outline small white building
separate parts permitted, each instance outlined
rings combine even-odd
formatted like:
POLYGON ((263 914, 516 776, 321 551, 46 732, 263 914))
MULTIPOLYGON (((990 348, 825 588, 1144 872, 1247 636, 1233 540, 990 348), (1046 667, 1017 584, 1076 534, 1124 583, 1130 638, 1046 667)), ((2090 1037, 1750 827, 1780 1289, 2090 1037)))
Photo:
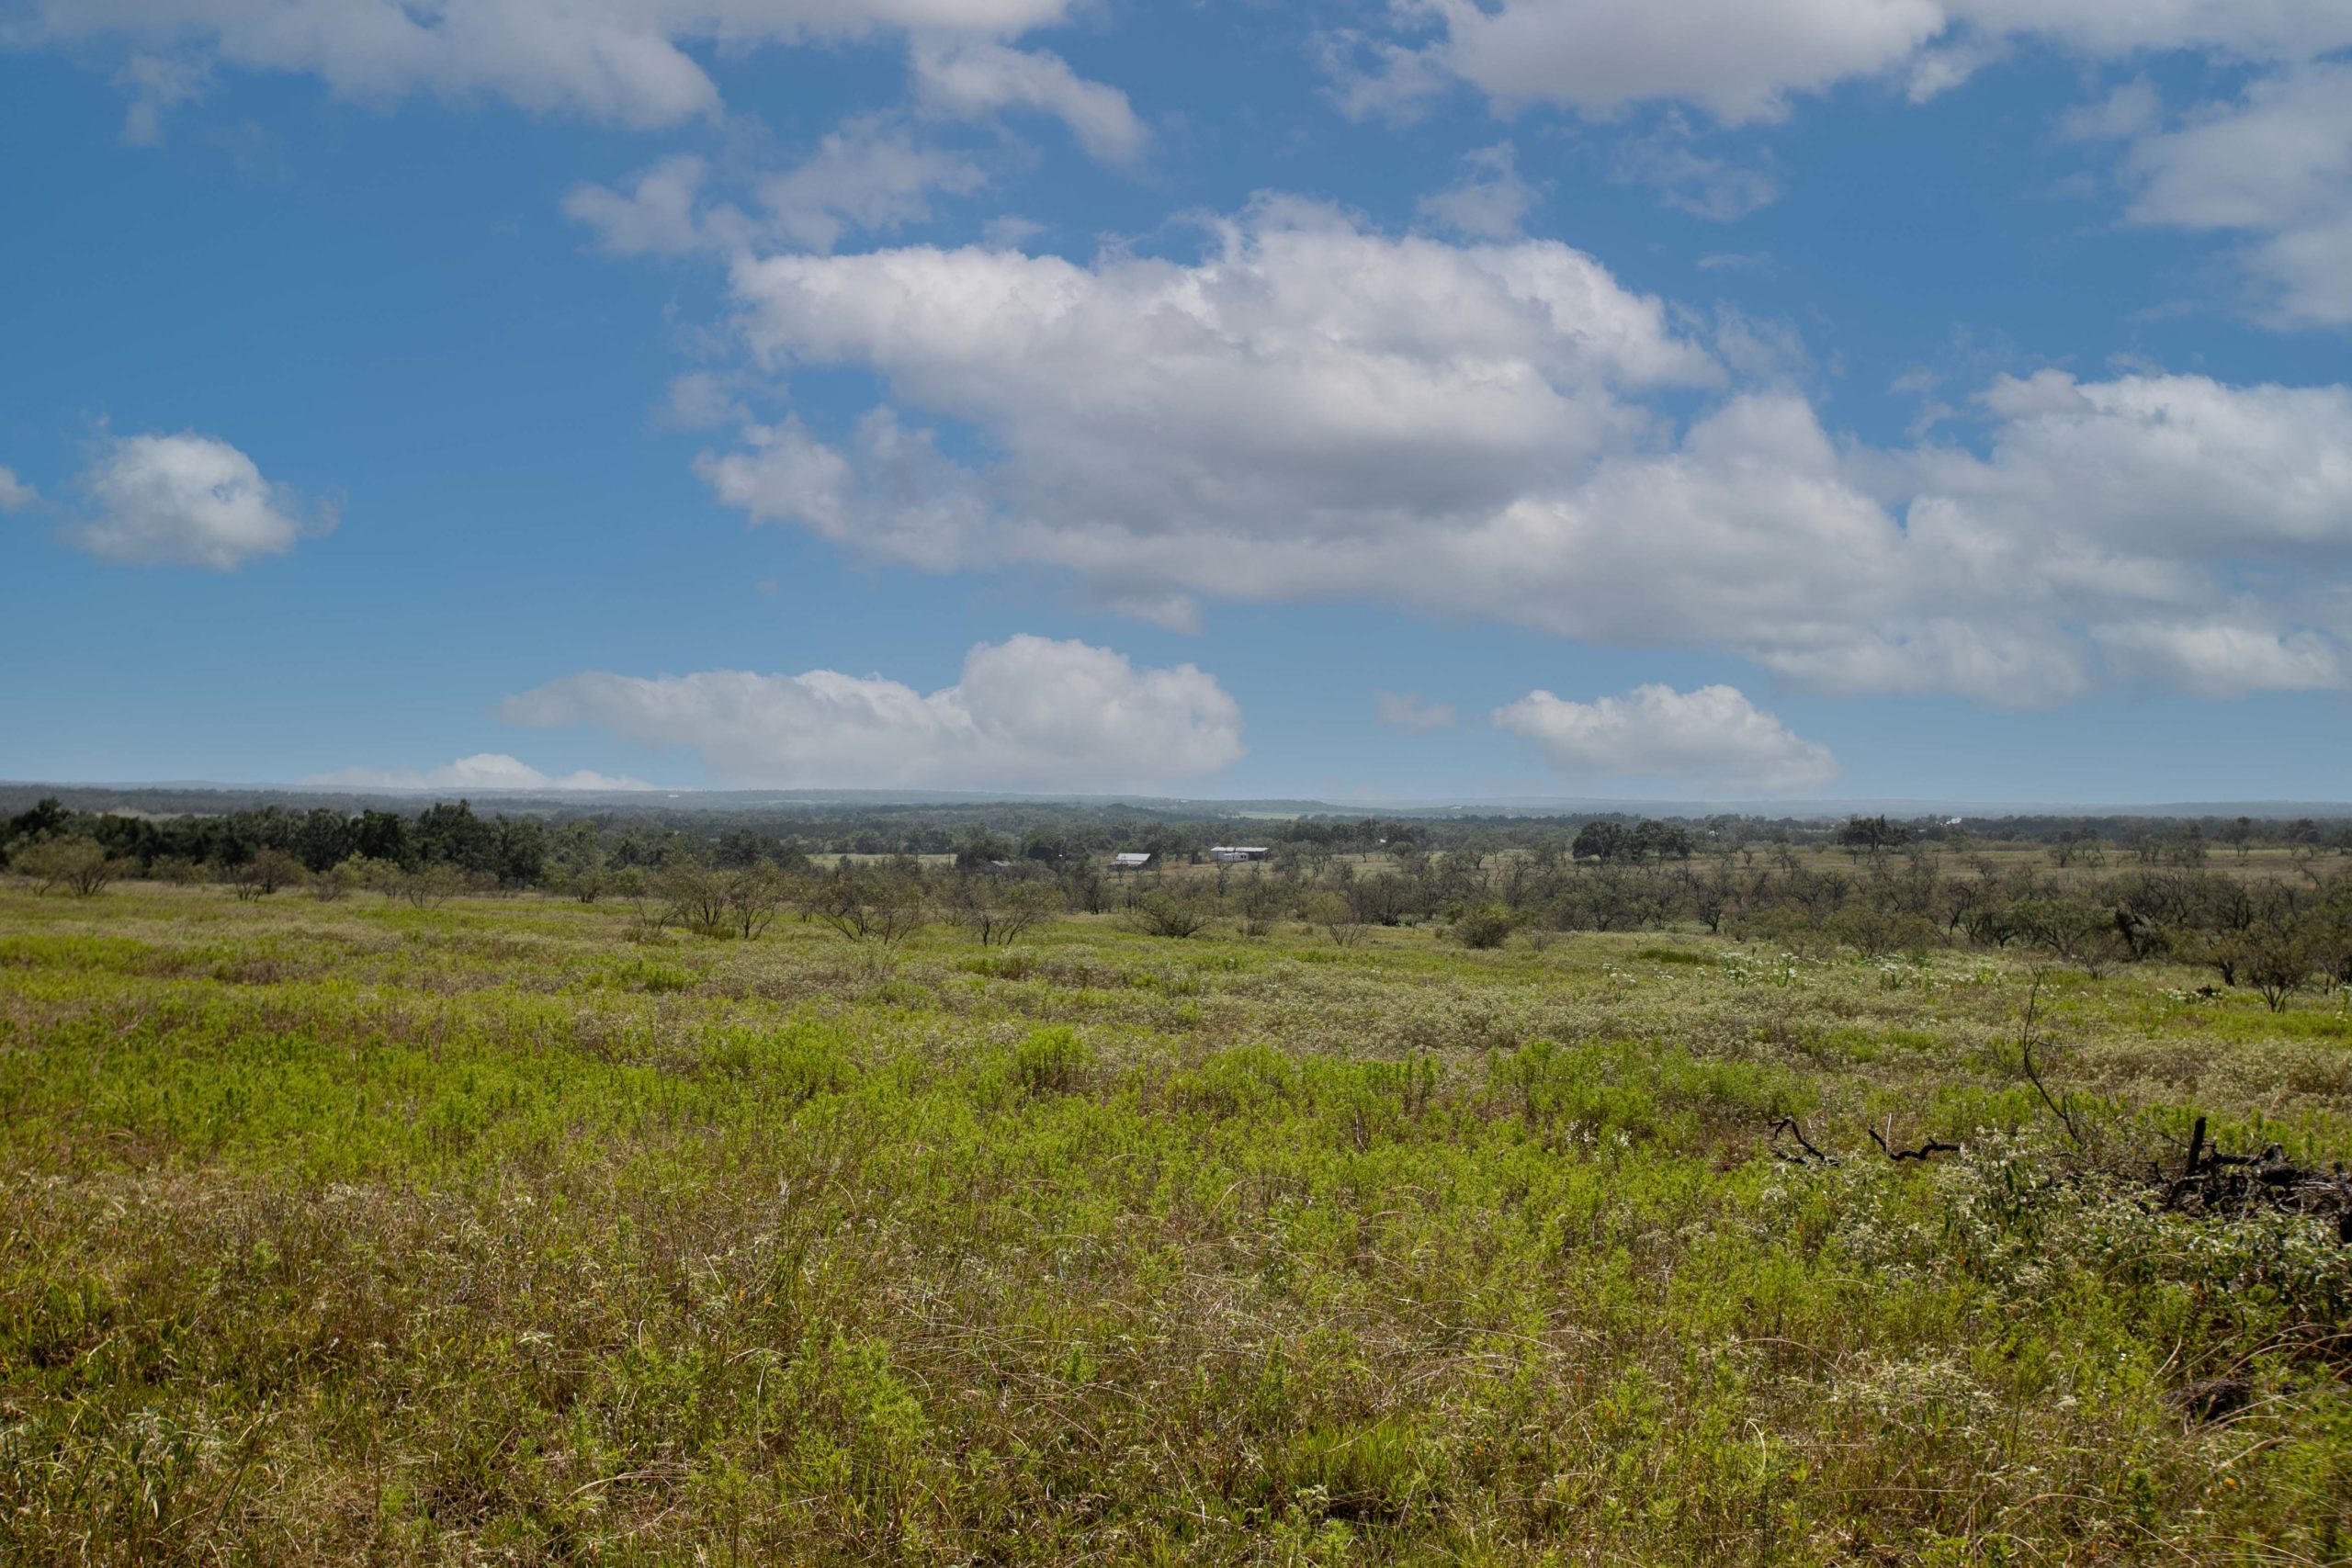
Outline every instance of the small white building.
POLYGON ((1207 852, 1212 861, 1217 863, 1237 863, 1267 860, 1271 854, 1271 849, 1263 846, 1212 846, 1207 852))
POLYGON ((1140 871, 1149 867, 1155 857, 1151 852, 1117 852, 1113 857, 1113 866, 1115 871, 1140 871))

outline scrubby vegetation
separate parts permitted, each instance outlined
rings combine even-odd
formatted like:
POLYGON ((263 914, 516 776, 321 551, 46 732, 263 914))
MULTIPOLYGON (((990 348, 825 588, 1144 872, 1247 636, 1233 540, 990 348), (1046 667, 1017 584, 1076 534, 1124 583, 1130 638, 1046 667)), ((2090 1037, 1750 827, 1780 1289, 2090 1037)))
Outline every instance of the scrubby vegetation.
POLYGON ((789 905, 854 940, 890 949, 933 918, 959 923, 985 945, 1012 942, 1054 913, 1117 914, 1134 931, 1184 940, 1226 919, 1254 939, 1295 918, 1349 946, 1367 929, 1441 926, 1471 949, 1497 948, 1517 933, 1698 929, 1810 953, 1847 949, 1877 957, 1956 947, 2015 951, 2099 976, 2121 964, 2167 960, 2205 966, 2223 987, 2249 987, 2275 1011, 2303 990, 2352 985, 2352 825, 2309 821, 2172 821, 2067 824, 2032 818, 1993 824, 2010 838, 1980 837, 1957 821, 1855 817, 1841 823, 1541 818, 1185 824, 1137 810, 1087 810, 1060 821, 1030 806, 955 808, 961 840, 930 819, 888 838, 875 825, 904 815, 882 808, 768 816, 757 829, 731 815, 617 809, 564 819, 479 815, 463 800, 417 812, 266 806, 209 816, 153 817, 70 809, 51 796, 0 824, 0 862, 40 889, 92 896, 122 876, 221 884, 247 902, 299 887, 330 902, 366 888, 426 908, 459 895, 537 890, 629 904, 641 928, 757 936, 789 905), (1206 850, 1215 836, 1238 825, 1272 841, 1262 863, 1220 863, 1206 850), (1150 863, 1140 872, 1111 864, 1105 847, 1141 842, 1150 863), (888 841, 901 846, 880 854, 837 848, 888 841), (989 823, 1033 823, 1017 840, 989 823), (815 830, 828 848, 785 829, 815 830))
POLYGON ((2352 1552, 2352 1249, 2329 1168, 2352 1156, 2352 1002, 2332 943, 2346 885, 2324 846, 2226 852, 1900 841, 1623 846, 1298 848, 1270 866, 1167 865, 1136 876, 971 842, 955 864, 688 845, 624 866, 594 823, 565 894, 499 892, 497 873, 370 850, 172 885, 194 855, 141 857, 63 815, 15 843, 92 842, 113 870, 85 897, 35 857, 0 898, 0 1562, 2326 1562, 2352 1552))

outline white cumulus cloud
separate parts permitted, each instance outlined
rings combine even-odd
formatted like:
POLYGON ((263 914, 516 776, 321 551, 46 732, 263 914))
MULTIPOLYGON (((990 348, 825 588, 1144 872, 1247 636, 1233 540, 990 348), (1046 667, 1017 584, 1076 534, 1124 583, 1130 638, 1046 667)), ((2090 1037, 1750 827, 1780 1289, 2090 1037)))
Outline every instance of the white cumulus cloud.
POLYGON ((2333 689, 2345 684, 2345 662, 2338 647, 2310 632, 2286 633, 2263 624, 2245 625, 2223 621, 2199 621, 2175 625, 2157 622, 2094 627, 2091 631, 2111 670, 2128 682, 2211 698, 2230 698, 2252 692, 2333 689))
POLYGON ((1633 138, 1619 154, 1619 177, 1657 185, 1670 204, 1702 217, 1733 219, 1773 200, 1780 182, 1771 170, 1696 152, 1678 131, 1674 106, 1694 106, 1722 126, 1781 119, 1796 97, 1872 78, 1921 103, 2028 46, 2107 65, 2169 53, 2199 55, 2214 70, 2256 64, 2260 72, 2238 102, 2194 107, 2172 130, 2158 130, 2162 103, 2143 78, 2065 118, 2067 137, 2132 141, 2127 169, 2140 190, 2132 213, 2142 222, 2242 232, 2255 312, 2277 326, 2338 326, 2352 321, 2352 5, 2332 0, 1400 0, 1389 8, 1399 26, 1386 38, 1348 30, 1326 38, 1324 54, 1343 108, 1408 115, 1455 81, 1484 93, 1503 114, 1530 102, 1554 103, 1604 119, 1638 104, 1668 105, 1668 135, 1633 138))
POLYGON ((149 54, 133 54, 115 76, 114 85, 130 96, 122 131, 123 140, 133 146, 154 146, 162 144, 164 122, 173 110, 201 96, 207 85, 208 73, 201 64, 149 54))
POLYGON ((2126 164, 2138 187, 2131 216, 2144 223, 2249 235, 2243 260, 2256 285, 2256 309, 2288 325, 2341 325, 2352 321, 2352 63, 2333 63, 2290 70, 2255 81, 2238 103, 2202 108, 2172 130, 2148 130, 2144 123, 2119 125, 2123 134, 2136 132, 2126 164))
POLYGON ((224 441, 193 433, 108 438, 79 479, 88 513, 64 531, 67 541, 101 558, 136 564, 171 563, 229 570, 255 557, 285 553, 303 537, 329 531, 336 522, 334 511, 266 480, 250 457, 224 441))
POLYGON ((1012 789, 1065 792, 1148 788, 1219 771, 1242 755, 1239 707, 1213 677, 1190 665, 1140 670, 1119 653, 1077 642, 1019 636, 972 649, 956 683, 926 694, 893 679, 818 671, 794 675, 720 671, 647 678, 593 672, 567 677, 508 699, 502 711, 510 722, 535 727, 593 726, 642 745, 690 748, 717 776, 742 786, 1012 789))
POLYGON ((972 156, 929 143, 889 117, 856 117, 824 135, 804 160, 753 177, 741 203, 707 196, 711 170, 704 159, 689 154, 669 156, 643 169, 621 190, 585 182, 574 186, 562 200, 565 213, 594 232, 601 248, 616 254, 742 254, 757 243, 827 252, 854 232, 886 232, 931 220, 937 197, 969 195, 988 184, 988 172, 972 156))
POLYGON ((1715 222, 1731 222, 1771 204, 1781 195, 1780 178, 1769 169, 1700 152, 1693 144, 1694 132, 1679 112, 1669 114, 1657 130, 1627 140, 1617 151, 1611 175, 1619 182, 1645 185, 1656 190, 1665 206, 1715 222))
POLYGON ((39 502, 40 496, 32 485, 20 479, 12 468, 0 465, 0 513, 25 510, 39 502))
POLYGON ((942 457, 922 432, 890 414, 867 421, 849 455, 819 446, 806 432, 755 431, 749 450, 703 465, 722 494, 761 516, 800 523, 874 554, 939 569, 1023 557, 1072 567, 1113 598, 1223 584, 1248 596, 1288 597, 1261 558, 1228 573, 1205 552, 1232 534, 1262 540, 1287 580, 1359 538, 1369 550, 1416 519, 1502 504, 1534 475, 1562 476, 1655 425, 1616 389, 1713 383, 1721 368, 1669 327, 1662 302, 1622 289, 1592 258, 1552 242, 1468 247, 1368 234, 1327 209, 1274 201, 1216 228, 1210 254, 1194 265, 1114 254, 1090 267, 1011 251, 907 249, 831 257, 781 255, 735 264, 741 333, 757 364, 870 367, 922 409, 974 423, 1009 459, 990 483, 942 457))
POLYGON ((1453 185, 1421 198, 1418 209, 1424 217, 1474 239, 1506 240, 1519 236, 1521 223, 1539 199, 1538 191, 1517 173, 1515 146, 1507 141, 1465 155, 1462 175, 1453 185))
POLYGON ((770 228, 790 244, 830 251, 848 231, 886 231, 930 219, 933 197, 968 195, 987 183, 986 172, 968 155, 924 143, 905 128, 881 118, 858 118, 827 134, 808 160, 760 182, 757 197, 770 228))
POLYGON ((1783 114, 1788 95, 1894 68, 1942 31, 1948 20, 1937 0, 1689 0, 1668 6, 1644 0, 1505 0, 1498 6, 1464 0, 1435 0, 1412 13, 1437 18, 1441 39, 1386 65, 1386 72, 1450 73, 1498 100, 1552 100, 1600 114, 1645 100, 1673 99, 1700 104, 1725 121, 1769 119, 1783 114))
MULTIPOLYGON (((212 66, 315 75, 342 96, 383 104, 423 91, 452 98, 496 97, 534 111, 563 113, 637 127, 670 125, 718 111, 718 90, 690 48, 734 50, 900 33, 1009 37, 1063 19, 1071 0, 27 0, 17 38, 72 46, 115 43, 141 58, 177 62, 176 70, 198 72, 212 66)), ((134 97, 130 134, 153 136, 162 111, 189 95, 155 71, 125 70, 134 97)))
POLYGON ((1091 265, 1004 250, 900 248, 855 254, 743 257, 731 269, 747 371, 789 377, 798 367, 847 367, 878 375, 889 397, 839 440, 796 422, 743 425, 738 446, 705 454, 699 470, 725 502, 873 557, 937 571, 1039 565, 1069 572, 1092 602, 1191 626, 1199 600, 1372 599, 1615 644, 1724 648, 1811 685, 1839 691, 1955 692, 2006 705, 2070 701, 2111 674, 2140 682, 2160 670, 2120 629, 2222 626, 2275 638, 2278 655, 2220 660, 2188 690, 2307 682, 2352 630, 2345 596, 2319 591, 2352 569, 2352 390, 2147 374, 2087 382, 2057 373, 1995 381, 1970 408, 1971 444, 1882 450, 1838 439, 1786 377, 1804 346, 1719 331, 1713 353, 1684 334, 1700 317, 1623 288, 1592 258, 1549 241, 1466 244, 1380 235, 1326 208, 1272 198, 1215 227, 1205 255, 1189 262, 1109 253, 1091 265), (1666 412, 1688 389, 1702 395, 1694 413, 1666 412))
POLYGON ((2335 0, 1423 0, 1394 8, 1410 28, 1434 26, 1433 39, 1375 40, 1370 67, 1353 63, 1366 50, 1346 55, 1340 67, 1342 103, 1374 109, 1430 95, 1444 79, 1460 79, 1503 105, 1546 100, 1602 116, 1640 102, 1689 102, 1727 123, 1776 119, 1792 97, 1858 79, 1907 77, 1909 96, 1917 100, 1950 87, 2014 42, 2032 42, 2095 59, 2121 59, 2161 51, 2199 51, 2233 59, 2312 60, 2352 44, 2352 9, 2335 0))
POLYGON ((662 159, 640 171, 623 191, 587 182, 576 186, 562 199, 565 215, 594 231, 602 248, 617 255, 678 255, 701 251, 719 242, 698 208, 708 165, 698 155, 680 154, 662 159))
POLYGON ((1663 684, 1645 684, 1623 694, 1581 704, 1539 690, 1491 715, 1495 725, 1536 742, 1550 767, 1571 780, 1647 779, 1736 793, 1796 794, 1820 789, 1837 777, 1839 767, 1827 749, 1802 739, 1733 686, 1715 684, 1683 693, 1663 684))
POLYGON ((917 98, 929 112, 961 118, 981 118, 1007 108, 1025 109, 1058 118, 1090 155, 1107 164, 1130 164, 1143 153, 1149 138, 1125 94, 1115 87, 1081 78, 1058 55, 977 39, 947 41, 933 39, 915 44, 912 60, 917 98))
POLYGON ((2164 51, 2202 51, 2237 59, 2284 60, 2312 58, 2352 44, 2352 14, 2335 0, 1943 0, 1943 7, 1954 23, 1981 35, 2038 39, 2095 57, 2115 58, 2164 51))
POLYGON ((639 792, 659 787, 633 778, 581 771, 555 778, 505 753, 477 753, 429 770, 349 768, 302 778, 304 785, 364 790, 506 792, 639 792))

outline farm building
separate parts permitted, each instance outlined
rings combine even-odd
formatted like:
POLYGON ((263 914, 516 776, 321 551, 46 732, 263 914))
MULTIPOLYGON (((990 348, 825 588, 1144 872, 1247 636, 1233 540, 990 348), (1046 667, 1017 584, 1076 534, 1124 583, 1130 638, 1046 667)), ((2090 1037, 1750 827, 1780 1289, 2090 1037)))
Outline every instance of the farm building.
POLYGON ((1113 868, 1117 871, 1138 871, 1148 868, 1156 857, 1150 852, 1120 852, 1113 855, 1113 868))
POLYGON ((1268 859, 1272 853, 1270 848, 1261 846, 1211 846, 1208 852, 1211 860, 1217 863, 1237 863, 1268 859))

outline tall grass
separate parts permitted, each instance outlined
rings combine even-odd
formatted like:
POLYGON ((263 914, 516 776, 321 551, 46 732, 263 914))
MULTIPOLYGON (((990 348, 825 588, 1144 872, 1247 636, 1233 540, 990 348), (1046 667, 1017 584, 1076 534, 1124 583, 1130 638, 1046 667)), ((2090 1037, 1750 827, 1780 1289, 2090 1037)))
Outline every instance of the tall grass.
MULTIPOLYGON (((1386 931, 1348 950, 1299 928, 1265 942, 1155 940, 1104 922, 1065 921, 1008 955, 932 937, 883 975, 816 930, 787 923, 759 941, 634 940, 621 913, 540 902, 271 904, 141 888, 71 904, 0 892, 0 1558, 25 1562, 2340 1562, 2352 1536, 2352 1404, 2343 1387, 2352 1251, 2292 1216, 2226 1224, 2158 1213, 2127 1177, 2084 1169, 2038 1110, 2011 1051, 2023 976, 1999 962, 1932 960, 1889 987, 1877 963, 1796 961, 1702 939, 1568 938, 1488 953, 1386 931), (2166 1392, 2223 1373, 2252 1381, 2248 1409, 2222 1424, 2185 1418, 2166 1392), (1870 1126, 1968 1145, 1925 1166, 1863 1157, 1870 1126), (1782 1114, 1846 1162, 1797 1168, 1765 1147, 1782 1114)), ((2304 1159, 2352 1156, 2352 1032, 2316 1001, 2271 1018, 2251 998, 2196 999, 2186 970, 2047 987, 2047 1064, 2123 1149, 2163 1152, 2199 1111, 2233 1148, 2277 1139, 2304 1159)))

